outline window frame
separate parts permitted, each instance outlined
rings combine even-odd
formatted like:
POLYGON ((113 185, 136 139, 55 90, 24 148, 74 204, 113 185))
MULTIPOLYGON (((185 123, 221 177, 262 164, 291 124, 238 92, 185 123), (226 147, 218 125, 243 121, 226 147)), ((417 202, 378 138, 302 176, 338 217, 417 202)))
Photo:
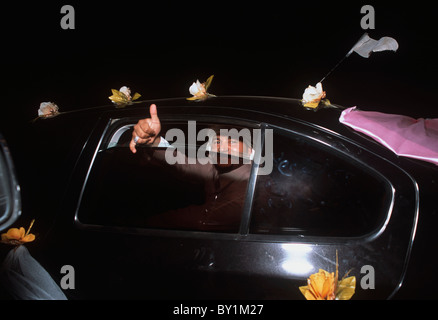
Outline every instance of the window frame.
POLYGON ((414 185, 416 201, 415 206, 418 214, 418 187, 412 177, 402 169, 383 157, 366 148, 353 140, 324 127, 305 121, 294 118, 275 117, 277 125, 273 125, 264 119, 259 121, 228 116, 216 115, 214 117, 200 114, 192 115, 170 115, 162 114, 159 119, 166 122, 195 120, 201 122, 210 122, 239 125, 244 127, 261 129, 261 150, 256 150, 250 177, 248 184, 246 198, 242 214, 241 224, 238 233, 224 233, 205 231, 175 230, 110 226, 105 226, 94 224, 84 224, 78 218, 78 212, 85 187, 97 154, 110 131, 116 131, 121 128, 115 129, 115 123, 124 123, 134 125, 142 117, 138 116, 128 116, 101 118, 101 132, 95 132, 93 147, 89 150, 93 153, 91 160, 86 161, 86 174, 81 183, 79 195, 74 216, 74 223, 79 229, 104 231, 155 237, 159 236, 166 237, 215 239, 261 242, 289 243, 294 242, 301 243, 352 244, 372 241, 380 236, 386 229, 391 219, 396 189, 392 183, 392 177, 388 177, 388 172, 395 169, 402 172, 410 178, 414 185), (340 237, 284 235, 250 234, 249 230, 255 187, 257 180, 258 164, 264 145, 265 129, 274 129, 281 130, 289 134, 296 134, 323 144, 336 152, 340 152, 353 161, 357 161, 375 172, 391 185, 391 204, 385 221, 377 228, 368 234, 356 237, 340 237), (376 159, 378 163, 378 169, 374 167, 376 159))
MULTIPOLYGON (((384 232, 390 220, 395 201, 395 188, 391 181, 382 173, 371 166, 366 162, 352 156, 347 150, 342 150, 334 146, 329 142, 317 136, 313 136, 288 128, 264 123, 265 128, 274 130, 274 136, 276 133, 287 137, 293 135, 300 136, 306 139, 312 140, 317 143, 322 144, 324 148, 334 150, 334 155, 339 152, 344 157, 355 162, 354 166, 361 166, 366 170, 370 171, 386 183, 386 192, 390 192, 387 208, 386 218, 368 233, 356 236, 314 236, 310 235, 302 236, 298 234, 293 234, 289 235, 285 234, 266 234, 250 233, 249 229, 251 222, 252 205, 251 208, 250 215, 248 221, 247 236, 252 239, 255 240, 269 239, 271 241, 277 241, 294 242, 305 239, 312 242, 335 242, 351 242, 368 241, 377 237, 384 232)), ((257 182, 256 180, 253 187, 253 192, 252 196, 253 198, 257 182)), ((361 152, 370 152, 364 149, 363 148, 361 152)), ((314 129, 312 133, 317 133, 314 129)), ((338 138, 344 138, 338 135, 338 138)), ((327 131, 324 127, 323 131, 327 131)), ((264 141, 264 134, 263 136, 263 143, 264 141)), ((375 153, 374 156, 378 157, 375 153)))
MULTIPOLYGON (((247 209, 250 205, 248 202, 252 203, 253 190, 250 190, 250 182, 253 176, 255 160, 253 162, 247 188, 245 202, 242 211, 241 225, 238 232, 234 233, 228 233, 209 231, 178 230, 168 229, 156 229, 144 227, 106 226, 96 224, 82 223, 79 218, 79 210, 85 189, 98 153, 104 144, 108 145, 112 142, 111 138, 123 128, 127 128, 120 135, 134 126, 141 117, 122 117, 120 118, 111 118, 107 119, 104 129, 99 138, 90 161, 87 170, 84 180, 82 184, 74 215, 74 223, 79 229, 88 230, 95 230, 131 234, 139 234, 147 236, 184 237, 198 237, 216 239, 220 238, 225 239, 236 240, 241 239, 241 229, 243 221, 247 218, 248 214, 245 214, 247 209)), ((232 118, 225 116, 216 116, 213 118, 210 116, 197 115, 195 121, 202 123, 224 124, 228 125, 233 124, 240 127, 246 127, 252 129, 262 129, 261 137, 265 136, 260 122, 243 119, 232 118)), ((161 122, 172 123, 170 122, 192 121, 192 117, 177 115, 168 116, 164 115, 160 115, 161 122)))

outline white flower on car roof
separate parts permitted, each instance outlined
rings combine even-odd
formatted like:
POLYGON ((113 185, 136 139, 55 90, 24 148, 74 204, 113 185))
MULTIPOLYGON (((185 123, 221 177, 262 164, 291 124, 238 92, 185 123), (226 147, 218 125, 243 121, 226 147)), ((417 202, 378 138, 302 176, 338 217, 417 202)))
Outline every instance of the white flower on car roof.
POLYGON ((59 114, 59 108, 55 103, 51 102, 42 102, 38 110, 38 116, 42 118, 46 118, 53 117, 59 114))
POLYGON ((123 93, 127 98, 129 100, 131 100, 131 92, 130 88, 126 86, 122 86, 119 90, 119 92, 123 93))
POLYGON ((208 89, 211 84, 214 75, 212 75, 203 83, 202 83, 198 80, 192 84, 189 88, 190 95, 191 93, 193 97, 187 98, 187 100, 196 101, 201 101, 205 100, 209 97, 214 97, 216 96, 207 92, 208 89))
POLYGON ((122 86, 119 90, 113 89, 111 89, 112 93, 112 95, 108 97, 118 108, 125 107, 126 105, 130 105, 135 100, 136 100, 142 96, 136 92, 131 98, 131 92, 130 88, 126 86, 122 86))
POLYGON ((204 85, 199 82, 201 81, 198 80, 192 84, 189 89, 190 94, 191 94, 196 97, 200 97, 206 94, 206 89, 204 85))
POLYGON ((303 100, 302 98, 303 103, 317 103, 326 96, 326 92, 322 90, 322 85, 319 81, 315 87, 309 85, 305 90, 303 94, 303 100))

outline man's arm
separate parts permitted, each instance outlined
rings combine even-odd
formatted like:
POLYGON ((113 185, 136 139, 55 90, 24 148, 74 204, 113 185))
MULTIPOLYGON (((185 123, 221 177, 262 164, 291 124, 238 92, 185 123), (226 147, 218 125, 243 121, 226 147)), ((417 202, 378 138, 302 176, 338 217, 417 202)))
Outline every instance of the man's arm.
MULTIPOLYGON (((159 135, 161 128, 161 124, 157 112, 157 108, 155 104, 151 104, 150 111, 151 118, 146 118, 138 121, 134 128, 129 146, 131 151, 135 154, 138 150, 136 148, 137 144, 145 144, 152 147, 171 147, 171 145, 163 138, 159 135), (138 137, 137 142, 133 141, 138 137)), ((187 179, 199 181, 200 180, 210 179, 215 173, 211 164, 203 165, 198 163, 194 164, 189 164, 186 156, 177 150, 174 150, 175 153, 173 157, 176 158, 176 163, 171 165, 172 169, 178 171, 181 176, 185 176, 187 179)), ((154 150, 150 155, 155 159, 162 162, 166 161, 165 156, 166 150, 154 150)))
POLYGON ((147 144, 151 146, 158 146, 161 140, 159 134, 161 130, 161 124, 157 113, 157 109, 155 104, 151 104, 150 109, 150 114, 151 118, 141 119, 135 126, 132 134, 132 138, 129 145, 130 149, 133 153, 137 153, 136 146, 138 144, 147 144), (135 142, 135 138, 137 141, 135 142))

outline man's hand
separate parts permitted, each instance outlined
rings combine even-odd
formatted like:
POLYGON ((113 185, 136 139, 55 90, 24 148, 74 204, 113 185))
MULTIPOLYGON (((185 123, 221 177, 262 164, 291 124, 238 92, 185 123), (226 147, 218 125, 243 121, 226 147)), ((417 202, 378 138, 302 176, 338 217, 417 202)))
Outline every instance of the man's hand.
POLYGON ((157 145, 160 141, 159 134, 161 130, 161 124, 157 114, 157 109, 155 104, 151 104, 150 109, 150 114, 151 118, 148 118, 140 120, 138 122, 134 127, 132 135, 132 139, 129 144, 130 150, 134 153, 136 153, 136 145, 139 144, 157 145), (137 143, 133 140, 138 137, 137 143))

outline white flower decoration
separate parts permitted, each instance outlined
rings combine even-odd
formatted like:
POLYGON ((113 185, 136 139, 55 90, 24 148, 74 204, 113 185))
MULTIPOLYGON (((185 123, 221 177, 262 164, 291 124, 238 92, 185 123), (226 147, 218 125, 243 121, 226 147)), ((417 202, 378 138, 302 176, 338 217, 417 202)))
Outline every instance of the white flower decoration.
POLYGON ((124 86, 120 88, 119 91, 120 92, 124 94, 127 98, 129 100, 131 100, 131 92, 130 88, 126 87, 128 86, 124 86))
POLYGON ((192 84, 189 88, 189 92, 194 96, 186 99, 188 100, 201 101, 205 100, 209 97, 214 97, 216 96, 207 92, 208 89, 211 84, 214 75, 212 75, 203 83, 202 83, 198 80, 192 84))
POLYGON ((59 114, 59 109, 57 105, 55 103, 51 102, 42 102, 38 111, 38 116, 42 118, 48 118, 53 117, 59 114))
POLYGON ((322 99, 326 96, 326 92, 322 90, 322 85, 319 81, 319 83, 317 83, 315 87, 309 85, 305 90, 303 94, 303 98, 302 100, 304 104, 311 103, 319 103, 321 99, 322 99))
POLYGON ((200 83, 198 79, 197 81, 192 84, 189 89, 190 94, 191 94, 195 97, 200 97, 206 95, 206 90, 205 85, 200 83))
POLYGON ((121 86, 120 90, 112 89, 111 88, 112 94, 109 98, 118 108, 124 107, 128 105, 132 104, 133 101, 136 100, 142 96, 140 94, 136 92, 132 98, 131 96, 131 92, 130 88, 126 86, 121 86))

